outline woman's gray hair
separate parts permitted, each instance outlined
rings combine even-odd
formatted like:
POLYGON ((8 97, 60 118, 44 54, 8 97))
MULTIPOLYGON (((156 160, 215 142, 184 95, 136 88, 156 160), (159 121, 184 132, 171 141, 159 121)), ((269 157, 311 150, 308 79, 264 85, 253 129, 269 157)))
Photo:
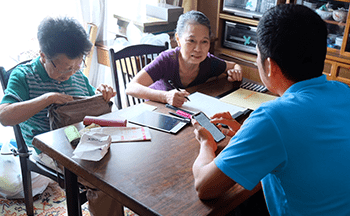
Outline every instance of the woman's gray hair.
POLYGON ((188 23, 195 23, 203 25, 207 27, 209 31, 209 38, 211 35, 211 28, 209 19, 201 12, 193 10, 181 15, 178 20, 176 29, 176 33, 177 33, 179 37, 181 37, 188 23))

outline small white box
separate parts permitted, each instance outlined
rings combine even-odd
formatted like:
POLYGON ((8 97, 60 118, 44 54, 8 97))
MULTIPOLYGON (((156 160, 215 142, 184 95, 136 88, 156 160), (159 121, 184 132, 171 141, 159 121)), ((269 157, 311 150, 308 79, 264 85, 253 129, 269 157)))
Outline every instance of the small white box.
POLYGON ((167 4, 160 4, 162 3, 155 5, 146 4, 146 15, 149 16, 155 17, 160 19, 165 20, 168 22, 177 22, 177 21, 179 17, 183 12, 184 9, 181 7, 171 5, 167 4))

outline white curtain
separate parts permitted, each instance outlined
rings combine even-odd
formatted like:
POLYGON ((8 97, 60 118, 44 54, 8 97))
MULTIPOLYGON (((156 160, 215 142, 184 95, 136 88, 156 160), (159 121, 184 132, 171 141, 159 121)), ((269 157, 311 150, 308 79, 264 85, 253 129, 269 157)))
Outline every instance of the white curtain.
MULTIPOLYGON (((107 19, 108 21, 107 4, 108 0, 80 0, 81 16, 84 23, 93 23, 98 27, 96 41, 100 41, 107 40, 107 19)), ((93 52, 93 56, 88 79, 89 78, 90 82, 93 86, 98 87, 102 83, 108 84, 112 86, 111 73, 109 68, 98 63, 97 58, 97 52, 95 47, 93 52)))

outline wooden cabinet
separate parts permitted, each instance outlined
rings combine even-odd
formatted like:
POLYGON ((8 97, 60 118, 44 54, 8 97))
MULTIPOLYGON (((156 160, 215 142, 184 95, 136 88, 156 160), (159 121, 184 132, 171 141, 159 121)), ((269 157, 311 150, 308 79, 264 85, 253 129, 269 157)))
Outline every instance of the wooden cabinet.
POLYGON ((237 50, 229 48, 223 46, 225 26, 225 22, 229 21, 230 22, 248 25, 256 27, 258 24, 258 20, 237 16, 231 14, 223 11, 223 0, 218 0, 217 16, 215 33, 216 33, 215 37, 219 39, 218 40, 215 45, 215 54, 224 59, 234 61, 242 65, 243 71, 243 76, 254 81, 261 83, 256 64, 256 55, 242 51, 237 50))
MULTIPOLYGON (((324 20, 327 23, 328 31, 332 34, 328 44, 327 53, 324 70, 324 72, 329 80, 337 80, 350 85, 350 41, 349 37, 350 25, 350 21, 349 10, 348 11, 346 22, 337 22, 331 17, 324 20), (334 35, 338 36, 343 36, 342 42, 337 44, 342 46, 337 46, 334 39, 334 35)), ((259 21, 257 20, 233 15, 224 11, 223 10, 223 0, 218 0, 218 4, 216 24, 216 36, 218 40, 215 46, 215 54, 219 56, 224 56, 230 60, 240 62, 238 63, 244 62, 243 69, 247 71, 244 75, 245 77, 249 77, 258 82, 261 82, 259 76, 250 74, 252 72, 256 73, 257 69, 255 65, 257 55, 225 47, 223 45, 225 26, 226 21, 248 25, 253 26, 257 26, 259 21)), ((342 6, 344 8, 349 9, 349 5, 350 0, 339 0, 337 1, 329 1, 334 4, 333 8, 342 6)), ((317 7, 328 2, 327 1, 319 0, 317 7)), ((286 2, 280 2, 282 3, 299 2, 299 0, 291 1, 287 0, 286 2)))
POLYGON ((325 61, 324 72, 327 76, 328 80, 335 80, 340 81, 349 85, 350 87, 350 58, 334 54, 335 53, 329 53, 328 51, 327 57, 325 61))

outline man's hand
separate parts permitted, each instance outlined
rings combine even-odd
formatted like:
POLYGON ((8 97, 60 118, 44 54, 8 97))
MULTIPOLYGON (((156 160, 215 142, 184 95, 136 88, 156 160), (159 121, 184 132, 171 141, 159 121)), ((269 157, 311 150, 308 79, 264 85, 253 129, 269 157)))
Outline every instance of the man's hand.
POLYGON ((175 89, 174 89, 166 92, 165 91, 166 103, 167 103, 176 107, 180 107, 188 100, 185 97, 189 96, 191 94, 185 90, 179 91, 175 89))
POLYGON ((104 100, 108 102, 110 99, 116 95, 116 93, 112 87, 108 85, 104 84, 102 84, 96 89, 96 93, 100 92, 101 93, 102 93, 104 100))
POLYGON ((211 122, 218 126, 224 134, 230 136, 234 136, 241 126, 241 124, 236 121, 236 120, 232 118, 231 114, 228 112, 221 112, 223 113, 218 113, 214 115, 211 119, 211 122), (228 126, 230 128, 223 128, 221 124, 220 126, 220 123, 228 126))
POLYGON ((194 128, 194 133, 197 139, 201 145, 208 145, 212 150, 214 153, 217 149, 217 145, 213 137, 209 131, 203 127, 194 119, 192 119, 192 125, 193 125, 195 129, 194 128))

